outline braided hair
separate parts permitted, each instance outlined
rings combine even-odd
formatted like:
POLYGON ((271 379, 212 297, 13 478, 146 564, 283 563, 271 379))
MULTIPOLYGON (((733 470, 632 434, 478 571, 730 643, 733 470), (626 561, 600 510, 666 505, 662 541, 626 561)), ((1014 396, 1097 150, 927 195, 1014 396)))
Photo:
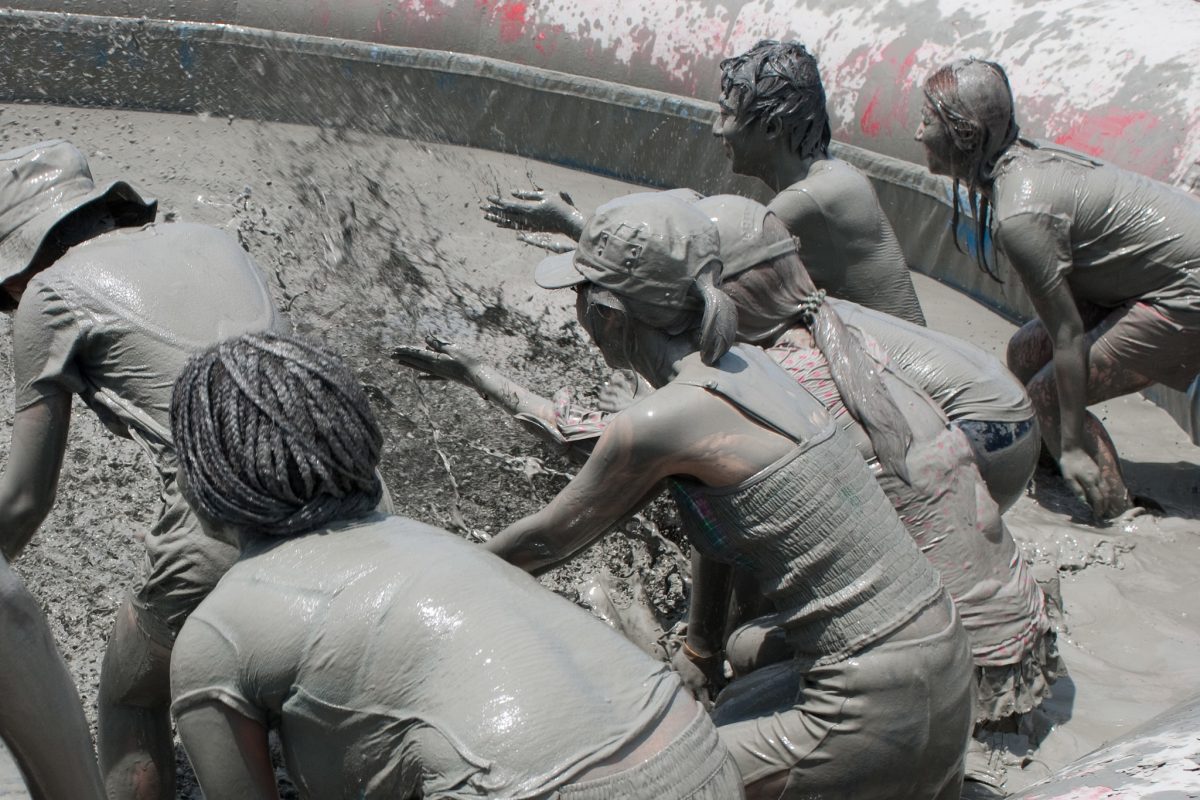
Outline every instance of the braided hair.
POLYGON ((339 358, 302 338, 258 332, 226 340, 191 358, 176 381, 172 400, 171 424, 187 499, 203 517, 225 525, 272 536, 295 536, 338 520, 356 518, 372 511, 379 503, 383 488, 376 471, 383 438, 359 381, 339 358))
POLYGON ((831 128, 826 106, 826 97, 815 57, 800 43, 762 40, 747 52, 724 60, 720 64, 722 93, 732 105, 737 118, 749 121, 766 121, 777 119, 790 138, 795 151, 801 158, 826 156, 831 138, 831 128))

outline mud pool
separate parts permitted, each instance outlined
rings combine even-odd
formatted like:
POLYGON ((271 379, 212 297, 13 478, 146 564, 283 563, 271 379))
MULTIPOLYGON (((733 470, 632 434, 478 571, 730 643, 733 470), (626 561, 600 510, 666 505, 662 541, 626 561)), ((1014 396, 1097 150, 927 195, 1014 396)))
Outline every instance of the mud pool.
MULTIPOLYGON (((0 107, 0 150, 47 138, 67 138, 86 152, 97 180, 124 178, 160 202, 160 218, 208 223, 234 234, 270 275, 277 301, 289 311, 299 331, 320 338, 346 356, 367 385, 388 438, 382 467, 398 511, 479 540, 546 503, 573 469, 559 453, 539 444, 466 388, 419 381, 387 359, 391 347, 432 333, 480 352, 545 395, 570 384, 586 399, 605 378, 606 370, 575 324, 570 299, 534 287, 529 270, 542 253, 485 222, 477 206, 487 193, 521 187, 566 188, 584 210, 636 186, 491 152, 223 118, 7 105, 0 107)), ((1082 524, 1084 510, 1055 478, 1039 473, 1033 490, 1005 517, 1045 583, 1060 585, 1064 609, 1059 643, 1070 672, 1046 708, 1044 741, 1039 749, 1010 767, 1008 789, 1018 789, 1194 694, 1200 683, 1200 595, 1189 589, 1200 567, 1200 452, 1161 410, 1135 395, 1097 407, 1120 449, 1131 488, 1161 501, 1169 516, 1136 518, 1101 529, 1082 524)), ((116 440, 78 405, 55 509, 15 567, 41 600, 93 721, 100 663, 112 616, 141 571, 139 535, 155 518, 154 474, 133 443, 116 440)), ((609 575, 617 606, 645 596, 664 628, 678 620, 686 602, 686 549, 666 505, 659 502, 628 526, 628 536, 611 537, 542 580, 573 599, 590 576, 609 575)), ((929 323, 1000 354, 1013 325, 942 285, 915 275, 929 323)), ((12 408, 11 381, 0 382, 0 407, 12 408)), ((11 374, 10 345, 0 346, 2 367, 11 374)), ((200 796, 185 778, 180 796, 200 796)), ((1 337, 10 336, 8 318, 0 318, 1 337)), ((0 452, 7 452, 8 434, 0 429, 0 452)), ((1008 742, 1020 754, 1026 741, 1008 742)))

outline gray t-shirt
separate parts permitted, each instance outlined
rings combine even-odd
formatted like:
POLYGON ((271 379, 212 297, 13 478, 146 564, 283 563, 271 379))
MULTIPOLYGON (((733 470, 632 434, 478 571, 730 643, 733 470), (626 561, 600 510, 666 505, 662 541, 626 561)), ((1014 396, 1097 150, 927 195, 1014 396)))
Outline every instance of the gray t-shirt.
POLYGON ((993 191, 996 246, 1008 256, 1031 296, 1044 295, 1065 280, 1075 298, 1103 308, 1114 308, 1130 301, 1145 300, 1169 309, 1200 313, 1200 198, 1140 175, 1050 147, 1040 148, 1015 145, 998 164, 993 191))
POLYGON ((830 158, 815 162, 804 179, 785 189, 769 204, 798 239, 799 253, 815 284, 831 294, 921 325, 925 322, 904 256, 894 232, 868 179, 845 161, 830 158))
POLYGON ((217 701, 252 719, 279 726, 289 771, 305 798, 523 798, 549 792, 659 723, 680 687, 678 677, 607 626, 546 589, 521 570, 451 534, 405 518, 374 516, 339 529, 266 544, 245 554, 190 617, 176 643, 172 662, 172 693, 177 714, 197 703, 217 701))
POLYGON ((261 271, 235 241, 219 230, 202 225, 175 223, 114 230, 71 248, 63 257, 31 279, 15 312, 13 332, 16 411, 21 411, 48 395, 64 391, 79 394, 112 430, 140 442, 148 451, 161 471, 171 452, 169 414, 172 387, 187 358, 222 339, 248 332, 289 330, 288 322, 277 313, 261 271))
POLYGON ((959 419, 997 422, 1022 422, 1033 417, 1032 405, 1024 388, 1000 361, 982 350, 953 336, 909 323, 895 317, 842 300, 831 300, 833 307, 845 324, 862 332, 874 340, 887 355, 892 365, 934 400, 952 422, 959 419))

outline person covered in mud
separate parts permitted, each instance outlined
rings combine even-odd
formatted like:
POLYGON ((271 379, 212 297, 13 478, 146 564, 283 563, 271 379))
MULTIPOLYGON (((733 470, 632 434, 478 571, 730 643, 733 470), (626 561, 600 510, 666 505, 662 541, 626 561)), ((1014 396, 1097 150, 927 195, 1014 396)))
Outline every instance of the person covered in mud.
MULTIPOLYGON (((188 614, 236 558, 236 549, 206 537, 177 488, 175 455, 169 427, 170 387, 189 355, 222 338, 246 331, 285 330, 289 327, 275 309, 263 275, 238 244, 220 231, 199 224, 155 224, 156 205, 120 180, 96 187, 84 154, 66 141, 43 142, 0 154, 0 300, 12 313, 15 407, 10 452, 0 483, 0 535, 6 556, 13 557, 23 549, 53 506, 70 424, 72 396, 77 395, 113 432, 137 442, 151 459, 161 479, 161 514, 145 536, 146 577, 118 610, 102 666, 98 708, 100 764, 109 798, 173 798, 175 765, 168 680, 169 660, 174 637, 188 614)), ((23 723, 36 731, 44 718, 31 713, 23 723)), ((78 747, 78 734, 63 739, 72 752, 78 747)))
MULTIPOLYGON (((785 226, 767 208, 749 199, 728 195, 700 199, 693 193, 676 190, 667 194, 687 200, 717 224, 723 268, 722 289, 737 305, 738 338, 760 345, 851 437, 863 457, 874 466, 880 483, 912 537, 935 566, 958 608, 971 641, 975 670, 976 719, 982 736, 995 728, 1009 729, 1044 700, 1062 670, 1043 596, 993 502, 988 498, 966 435, 948 422, 938 405, 914 383, 868 354, 873 350, 885 361, 884 347, 867 335, 862 343, 841 320, 841 310, 859 318, 872 313, 847 303, 832 304, 812 285, 785 226)), ((441 344, 442 355, 404 347, 396 356, 400 362, 465 382, 499 401, 555 441, 577 447, 604 431, 613 419, 566 402, 542 400, 452 347, 441 344)), ((782 628, 747 627, 737 633, 726 649, 720 637, 704 638, 697 627, 689 624, 688 644, 699 666, 707 667, 726 650, 735 674, 743 674, 783 652, 782 628)), ((713 607, 693 602, 690 619, 725 618, 728 598, 713 595, 713 607)), ((926 330, 880 314, 884 321, 867 325, 885 335, 898 324, 926 334, 926 330)))
MULTIPOLYGON (((924 145, 930 170, 966 186, 979 237, 991 236, 997 253, 1005 255, 1030 297, 1038 316, 1015 333, 1008 346, 1008 367, 1027 384, 1048 450, 1056 457, 1068 486, 1100 518, 1117 516, 1132 505, 1112 440, 1087 406, 1159 383, 1185 391, 1200 371, 1200 202, 1185 192, 1054 145, 1021 138, 1011 88, 1002 66, 988 61, 957 60, 933 72, 924 83, 926 101, 916 138, 924 145)), ((994 272, 982 247, 978 256, 981 269, 994 272)), ((955 225, 960 212, 955 192, 955 225)))
POLYGON ((207 799, 278 798, 267 736, 277 726, 290 776, 303 798, 560 798, 564 800, 725 800, 742 797, 740 775, 704 709, 683 688, 677 675, 589 614, 543 588, 522 571, 445 531, 376 510, 383 489, 376 470, 383 439, 361 384, 337 357, 299 338, 257 333, 222 342, 190 360, 177 381, 171 419, 183 490, 212 536, 240 549, 240 559, 188 619, 176 643, 170 681, 179 733, 207 799))
MULTIPOLYGON (((747 52, 723 61, 718 115, 712 133, 721 140, 735 173, 760 179, 776 193, 769 206, 799 240, 800 255, 817 286, 836 296, 923 326, 925 321, 901 247, 868 179, 851 165, 830 155, 831 129, 824 90, 816 60, 800 43, 762 40, 747 52)), ((585 218, 564 195, 539 191, 513 191, 514 199, 489 196, 486 217, 503 226, 565 234, 577 240, 585 218)), ((523 236, 528 243, 545 244, 544 238, 523 236)))
MULTIPOLYGON (((695 561, 692 608, 707 608, 727 598, 728 572, 735 563, 755 576, 772 609, 750 626, 783 630, 788 653, 771 664, 758 664, 746 653, 747 674, 736 677, 718 699, 713 715, 742 772, 749 797, 958 797, 971 718, 969 645, 933 569, 907 533, 849 438, 821 406, 759 348, 735 345, 736 308, 719 288, 721 262, 716 225, 692 204, 670 193, 624 197, 602 206, 584 228, 578 251, 542 262, 536 280, 548 288, 576 286, 579 320, 612 367, 636 369, 657 390, 609 419, 583 469, 545 509, 509 526, 483 546, 530 571, 568 559, 670 484, 692 545, 706 557, 695 561)), ((724 614, 690 614, 686 645, 702 658, 708 642, 721 642, 724 614)))
POLYGON ((955 337, 846 301, 828 297, 827 304, 847 326, 865 336, 875 356, 934 401, 951 424, 963 432, 971 446, 980 475, 1001 512, 1007 511, 1023 494, 1035 470, 1040 452, 1040 433, 1032 404, 1022 383, 999 360, 975 346, 955 337))

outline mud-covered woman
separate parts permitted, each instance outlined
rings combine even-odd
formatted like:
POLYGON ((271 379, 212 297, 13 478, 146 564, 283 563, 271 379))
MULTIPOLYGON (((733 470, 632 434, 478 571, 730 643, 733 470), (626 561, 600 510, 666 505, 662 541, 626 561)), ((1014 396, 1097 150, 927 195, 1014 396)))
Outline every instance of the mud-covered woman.
MULTIPOLYGON (((169 712, 168 665, 173 639, 185 618, 233 560, 234 550, 205 536, 178 491, 169 416, 171 386, 188 356, 227 335, 288 327, 275 309, 263 275, 236 242, 217 229, 185 223, 155 224, 156 205, 120 180, 96 186, 83 153, 64 141, 48 141, 0 154, 0 304, 13 311, 12 335, 15 400, 11 444, 0 485, 0 542, 11 559, 24 548, 53 506, 69 432, 73 396, 78 396, 115 434, 138 442, 156 469, 161 487, 159 517, 145 536, 146 577, 119 608, 104 657, 98 701, 100 763, 109 798, 174 798, 175 757, 169 712)), ((59 797, 92 797, 94 771, 78 762, 93 759, 81 712, 69 731, 55 710, 68 701, 62 690, 56 699, 46 698, 47 714, 28 713, 16 752, 26 769, 35 757, 50 766, 33 770, 32 781, 74 786, 59 797), (61 736, 61 746, 34 753, 24 743, 54 741, 61 736)), ((1 661, 24 660, 25 681, 61 681, 62 666, 47 663, 44 644, 27 650, 2 647, 1 661)), ((18 615, 4 631, 6 638, 29 636, 36 618, 18 615)), ((21 709, 18 701, 4 701, 4 714, 21 709)), ((5 666, 5 680, 17 677, 5 666)))
MULTIPOLYGON (((1069 488, 1101 518, 1119 514, 1131 505, 1113 442, 1087 406, 1159 383, 1184 391, 1200 370, 1200 200, 1187 193, 1083 155, 1021 137, 1008 78, 1000 65, 982 60, 958 60, 938 69, 924 83, 926 101, 917 138, 924 146, 930 170, 966 186, 979 240, 989 235, 1027 291, 1038 317, 1016 332, 1008 347, 1008 365, 1027 385, 1047 448, 1056 458, 1069 488)), ((983 248, 979 249, 980 267, 994 271, 983 248)), ((955 223, 960 212, 956 187, 954 210, 955 223)))
POLYGON ((527 573, 445 531, 377 511, 382 488, 376 469, 383 439, 360 383, 337 357, 299 338, 259 335, 228 340, 191 360, 178 380, 172 407, 172 428, 179 451, 183 490, 212 535, 240 548, 240 559, 185 624, 176 644, 170 680, 179 732, 206 797, 215 800, 278 798, 267 742, 269 728, 278 728, 290 776, 304 798, 515 798, 577 800, 723 800, 742 796, 740 774, 704 710, 683 688, 677 675, 575 605, 545 590, 527 573))
MULTIPOLYGON (((582 470, 546 508, 506 528, 484 546, 530 571, 555 565, 591 543, 670 483, 691 542, 712 564, 738 564, 755 575, 772 610, 755 624, 784 630, 789 656, 733 682, 718 700, 713 716, 746 781, 748 797, 957 797, 970 718, 970 656, 963 632, 931 566, 921 555, 847 436, 818 403, 757 347, 731 346, 737 325, 735 307, 720 290, 719 238, 715 224, 689 202, 670 195, 641 195, 609 202, 585 225, 576 253, 543 261, 536 278, 546 288, 576 286, 579 319, 610 365, 636 369, 657 391, 609 419, 582 470)), ((724 619, 690 616, 688 642, 720 641, 724 619)), ((724 592, 724 582, 697 575, 691 603, 707 607, 706 592, 724 592)))
MULTIPOLYGON (((718 114, 711 131, 722 142, 734 173, 759 179, 776 193, 769 206, 799 240, 800 255, 817 286, 838 297, 923 325, 925 321, 901 247, 868 179, 853 166, 830 154, 831 131, 825 93, 816 59, 800 43, 763 40, 748 51, 723 61, 718 114)), ((489 197, 488 218, 501 225, 561 233, 577 239, 586 217, 556 193, 517 191, 514 199, 489 197)), ((529 242, 542 243, 544 239, 526 237, 529 242)))
MULTIPOLYGON (((1043 596, 985 487, 966 436, 949 422, 938 404, 900 371, 885 366, 887 347, 904 357, 906 336, 885 345, 869 336, 854 335, 837 312, 839 308, 885 335, 898 325, 929 333, 896 319, 872 320, 864 309, 825 300, 805 272, 788 231, 768 208, 745 198, 727 195, 701 199, 686 189, 665 193, 689 202, 717 225, 723 262, 722 289, 737 305, 738 339, 759 344, 810 397, 817 399, 871 465, 907 530, 939 572, 959 610, 971 641, 975 666, 976 720, 984 728, 1012 728, 1017 718, 1041 704, 1061 670, 1043 596)), ((440 343, 441 355, 404 347, 396 356, 405 363, 459 380, 496 399, 544 437, 580 449, 588 446, 613 419, 558 398, 554 401, 540 398, 452 347, 440 343)), ((700 664, 727 655, 736 675, 744 674, 783 654, 782 629, 748 626, 726 641, 694 622, 724 619, 727 597, 715 591, 691 605, 687 649, 700 664)), ((740 605, 757 590, 743 585, 740 605)), ((630 195, 623 203, 655 195, 630 195)), ((706 578, 718 586, 729 577, 706 578)), ((706 577, 712 565, 700 563, 706 577)))

